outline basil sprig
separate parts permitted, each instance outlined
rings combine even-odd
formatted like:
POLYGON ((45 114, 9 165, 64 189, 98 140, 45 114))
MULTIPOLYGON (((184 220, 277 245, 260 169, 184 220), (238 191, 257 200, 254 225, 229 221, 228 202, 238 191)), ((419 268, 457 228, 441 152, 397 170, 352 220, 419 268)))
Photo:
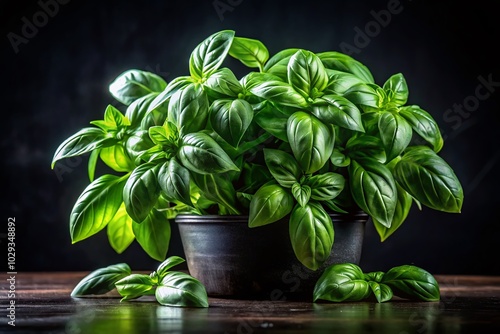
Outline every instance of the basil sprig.
POLYGON ((373 294, 379 303, 385 302, 391 300, 394 295, 401 298, 425 301, 440 301, 440 292, 438 283, 432 274, 421 268, 411 265, 404 265, 395 267, 386 272, 378 272, 364 273, 359 266, 351 263, 334 264, 327 268, 320 277, 315 286, 313 293, 313 301, 323 300, 333 302, 360 301, 366 299, 373 294))
POLYGON ((156 299, 160 304, 168 306, 185 307, 209 307, 206 289, 200 281, 186 273, 177 271, 170 271, 171 268, 186 261, 178 256, 171 256, 159 265, 157 269, 148 275, 137 273, 132 273, 130 267, 124 263, 117 264, 95 270, 86 276, 76 285, 71 294, 72 297, 79 297, 83 296, 104 294, 116 289, 122 297, 122 301, 134 299, 148 295, 155 295, 156 299))

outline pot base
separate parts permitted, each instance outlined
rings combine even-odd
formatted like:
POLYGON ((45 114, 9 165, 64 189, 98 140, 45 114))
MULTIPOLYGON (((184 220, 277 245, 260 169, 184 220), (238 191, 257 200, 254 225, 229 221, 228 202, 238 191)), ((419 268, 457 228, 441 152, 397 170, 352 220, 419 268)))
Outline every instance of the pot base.
POLYGON ((176 217, 189 271, 192 276, 198 279, 205 285, 209 297, 270 300, 312 300, 313 287, 325 268, 336 263, 352 263, 359 264, 364 234, 365 225, 369 215, 362 213, 346 215, 340 214, 331 214, 335 232, 334 245, 329 259, 318 270, 313 271, 304 266, 297 260, 290 242, 288 228, 288 221, 284 219, 269 225, 249 229, 247 216, 214 216, 180 215, 176 217))

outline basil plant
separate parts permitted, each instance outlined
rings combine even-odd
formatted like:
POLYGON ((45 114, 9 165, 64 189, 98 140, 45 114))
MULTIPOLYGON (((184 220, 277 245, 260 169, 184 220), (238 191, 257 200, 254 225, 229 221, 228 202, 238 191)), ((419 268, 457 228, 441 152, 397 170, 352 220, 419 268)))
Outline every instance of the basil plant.
POLYGON ((110 245, 121 254, 135 239, 152 258, 163 261, 167 253, 170 237, 170 222, 180 213, 234 215, 248 215, 249 228, 254 228, 287 219, 289 223, 289 238, 298 259, 308 268, 316 270, 329 256, 334 240, 334 230, 329 212, 347 213, 362 210, 370 216, 382 241, 394 233, 406 219, 412 204, 450 213, 460 213, 463 200, 463 189, 453 170, 438 154, 444 144, 438 125, 430 114, 417 105, 408 105, 408 86, 402 73, 394 74, 379 86, 368 68, 350 56, 334 51, 317 53, 297 48, 284 49, 271 57, 265 45, 258 40, 235 36, 235 31, 225 30, 213 34, 196 46, 189 59, 189 72, 168 82, 154 73, 133 69, 120 74, 109 86, 109 92, 121 105, 107 107, 102 120, 96 120, 64 141, 55 152, 51 168, 60 160, 89 153, 88 171, 90 183, 77 200, 70 215, 69 226, 73 243, 86 239, 106 228, 110 245), (240 78, 224 64, 227 57, 235 58, 249 69, 240 78), (97 177, 94 171, 99 160, 109 167, 109 173, 97 177))

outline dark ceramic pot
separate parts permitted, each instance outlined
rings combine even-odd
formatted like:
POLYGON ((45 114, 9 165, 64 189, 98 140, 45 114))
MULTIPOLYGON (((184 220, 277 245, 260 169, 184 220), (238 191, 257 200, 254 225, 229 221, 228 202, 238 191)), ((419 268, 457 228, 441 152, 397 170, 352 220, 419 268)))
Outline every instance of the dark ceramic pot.
POLYGON ((176 217, 188 267, 189 273, 198 279, 205 285, 208 295, 212 297, 243 298, 281 300, 311 300, 315 283, 325 268, 331 264, 348 262, 358 264, 360 260, 364 235, 365 225, 369 217, 366 213, 361 212, 354 214, 331 214, 335 232, 334 245, 330 257, 323 266, 316 271, 309 270, 297 260, 290 242, 288 228, 288 218, 268 225, 254 228, 248 228, 248 216, 180 215, 176 217))

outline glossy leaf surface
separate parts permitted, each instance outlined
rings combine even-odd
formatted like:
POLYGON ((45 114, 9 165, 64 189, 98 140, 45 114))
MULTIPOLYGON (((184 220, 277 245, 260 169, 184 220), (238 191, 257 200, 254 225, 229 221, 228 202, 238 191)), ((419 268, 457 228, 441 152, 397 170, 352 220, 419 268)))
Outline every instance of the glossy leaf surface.
POLYGON ((189 307, 208 307, 209 305, 206 289, 200 281, 193 277, 183 272, 168 272, 163 278, 157 288, 155 293, 157 301, 161 304, 166 306, 189 307))
POLYGON ((289 228, 290 238, 294 252, 297 258, 303 265, 312 270, 316 270, 329 258, 332 248, 334 240, 334 232, 332 220, 320 204, 311 202, 303 206, 297 204, 290 215, 289 228))
POLYGON ((131 274, 131 269, 126 263, 119 263, 98 269, 93 271, 84 277, 74 288, 71 293, 72 298, 87 295, 95 295, 104 294, 114 289, 115 287, 115 282, 119 281, 122 278, 131 274))
POLYGON ((461 211, 464 195, 462 187, 457 177, 451 167, 429 147, 425 146, 417 146, 410 149, 404 154, 402 158, 396 165, 394 171, 394 177, 401 186, 421 203, 433 209, 446 212, 457 213, 461 211))

